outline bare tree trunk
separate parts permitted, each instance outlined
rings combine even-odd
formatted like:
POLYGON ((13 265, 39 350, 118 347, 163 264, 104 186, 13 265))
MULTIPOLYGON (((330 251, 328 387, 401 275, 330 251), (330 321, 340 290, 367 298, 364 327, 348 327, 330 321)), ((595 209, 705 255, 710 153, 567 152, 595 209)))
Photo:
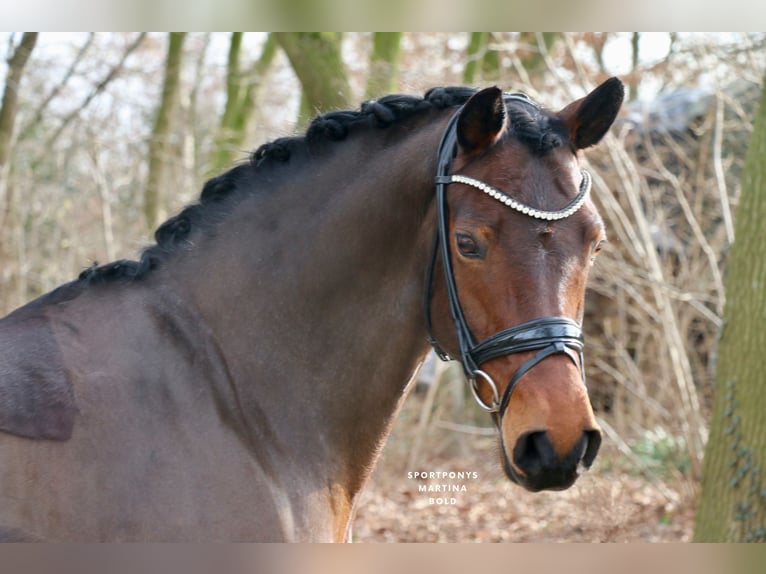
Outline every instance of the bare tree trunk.
POLYGON ((373 50, 370 63, 370 70, 368 78, 365 97, 369 99, 376 98, 394 91, 399 70, 399 64, 402 32, 375 32, 373 39, 373 50))
POLYGON ((586 43, 591 49, 596 60, 599 73, 606 74, 607 72, 604 56, 604 50, 610 35, 610 32, 595 32, 586 34, 586 43))
POLYGON ((23 34, 19 43, 14 49, 8 60, 8 69, 5 81, 5 88, 0 106, 0 316, 23 300, 23 294, 19 292, 26 289, 24 284, 13 279, 20 277, 20 259, 15 251, 24 249, 19 235, 23 232, 18 216, 13 194, 13 187, 10 181, 11 152, 13 143, 18 104, 19 88, 25 67, 37 42, 38 34, 29 32, 23 34))
POLYGON ((501 74, 501 65, 500 54, 497 49, 493 48, 492 44, 494 40, 492 33, 486 32, 473 32, 470 37, 467 49, 467 60, 463 75, 463 82, 470 85, 480 81, 499 81, 501 74))
POLYGON ((28 32, 23 34, 21 41, 15 48, 8 61, 8 70, 5 82, 5 88, 0 106, 0 202, 5 198, 11 146, 18 107, 18 92, 24 69, 37 42, 38 34, 33 32, 28 32))
POLYGON ((700 496, 695 529, 695 542, 766 542, 766 419, 764 412, 766 393, 764 378, 766 371, 766 338, 763 326, 766 321, 766 260, 763 255, 763 247, 766 243, 766 227, 762 224, 766 216, 766 92, 764 90, 748 149, 735 228, 735 238, 728 261, 723 329, 720 339, 713 413, 708 443, 706 447, 700 496))
POLYGON ((199 105, 201 93, 200 87, 206 74, 205 63, 211 43, 211 32, 206 32, 202 37, 201 45, 195 57, 194 72, 188 98, 188 129, 184 135, 183 154, 183 167, 185 174, 182 187, 187 190, 195 189, 200 174, 207 171, 210 161, 210 153, 202 154, 200 142, 208 137, 207 133, 203 136, 203 131, 200 126, 200 114, 199 105))
POLYGON ((210 164, 209 174, 212 175, 221 171, 229 166, 241 149, 258 101, 258 93, 273 61, 276 50, 276 41, 273 35, 269 34, 263 47, 260 57, 252 68, 244 73, 241 69, 240 56, 243 32, 234 32, 231 39, 227 69, 227 99, 210 164))
POLYGON ((531 46, 537 44, 537 49, 526 53, 522 58, 522 63, 527 72, 531 76, 535 76, 544 72, 546 67, 545 62, 546 55, 550 52, 560 35, 554 32, 546 32, 540 33, 530 32, 526 32, 521 35, 529 40, 531 46))
POLYGON ((628 87, 628 99, 632 101, 637 99, 637 94, 640 78, 638 68, 639 68, 640 54, 639 49, 640 37, 640 33, 636 32, 631 34, 631 74, 629 74, 627 79, 628 87))
POLYGON ((309 33, 275 32, 274 37, 287 55, 293 68, 301 83, 305 100, 305 108, 310 115, 329 110, 348 107, 351 101, 352 91, 348 80, 347 73, 341 54, 341 39, 339 34, 324 32, 309 33))
POLYGON ((469 42, 467 49, 467 59, 463 74, 463 83, 470 85, 474 83, 479 75, 481 64, 487 45, 489 34, 488 32, 471 32, 469 42))
POLYGON ((20 142, 35 134, 36 129, 42 122, 51 102, 62 92, 69 82, 74 76, 77 69, 84 59, 95 39, 95 33, 89 33, 86 40, 80 48, 76 55, 60 82, 54 87, 37 107, 31 119, 24 124, 18 137, 20 142))
POLYGON ((162 94, 149 144, 149 165, 146 188, 144 194, 144 213, 146 223, 149 229, 155 229, 162 215, 163 192, 169 160, 172 156, 173 145, 171 139, 175 118, 179 104, 180 84, 180 76, 183 52, 183 46, 187 33, 170 33, 162 94))

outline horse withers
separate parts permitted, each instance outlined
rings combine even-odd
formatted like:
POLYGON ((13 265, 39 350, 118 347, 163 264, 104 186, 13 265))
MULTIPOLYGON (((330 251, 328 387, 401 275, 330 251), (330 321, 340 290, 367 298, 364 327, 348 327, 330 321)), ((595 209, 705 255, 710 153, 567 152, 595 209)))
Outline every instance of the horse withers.
POLYGON ((584 386, 581 321, 587 273, 604 239, 604 226, 589 195, 590 177, 578 167, 577 151, 599 142, 615 119, 623 98, 623 84, 614 78, 557 112, 546 110, 525 97, 496 89, 436 88, 419 97, 395 95, 364 103, 359 110, 332 112, 316 118, 303 136, 278 139, 259 148, 250 159, 206 183, 198 201, 158 227, 155 240, 136 261, 124 260, 85 270, 81 276, 0 319, 0 539, 65 541, 278 540, 348 540, 357 497, 369 476, 419 363, 433 345, 441 357, 460 360, 477 398, 498 424, 502 465, 509 479, 530 490, 568 488, 596 456, 601 437, 584 386))

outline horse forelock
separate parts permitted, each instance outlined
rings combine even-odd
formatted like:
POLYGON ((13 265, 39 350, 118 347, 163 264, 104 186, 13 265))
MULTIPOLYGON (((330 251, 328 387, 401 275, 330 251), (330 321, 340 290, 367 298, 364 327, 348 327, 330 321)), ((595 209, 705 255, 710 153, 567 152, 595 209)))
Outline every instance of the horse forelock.
POLYGON ((550 114, 543 109, 533 105, 520 102, 513 102, 506 106, 509 119, 509 126, 508 135, 513 136, 525 145, 529 150, 537 155, 542 155, 554 149, 563 146, 569 136, 561 124, 550 114))

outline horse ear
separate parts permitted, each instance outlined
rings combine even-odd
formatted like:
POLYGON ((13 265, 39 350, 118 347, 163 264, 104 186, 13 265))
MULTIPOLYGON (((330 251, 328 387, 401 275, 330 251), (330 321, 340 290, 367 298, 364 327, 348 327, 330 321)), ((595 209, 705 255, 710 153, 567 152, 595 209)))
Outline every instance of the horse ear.
POLYGON ((457 140, 462 152, 471 154, 480 152, 494 144, 500 137, 506 128, 507 118, 502 90, 497 87, 491 87, 482 90, 473 95, 466 103, 460 113, 457 125, 457 140))
POLYGON ((583 149, 593 145, 602 139, 614 121, 621 106, 624 98, 624 85, 618 78, 614 77, 604 82, 583 98, 573 102, 560 111, 558 116, 568 129, 575 149, 583 149))

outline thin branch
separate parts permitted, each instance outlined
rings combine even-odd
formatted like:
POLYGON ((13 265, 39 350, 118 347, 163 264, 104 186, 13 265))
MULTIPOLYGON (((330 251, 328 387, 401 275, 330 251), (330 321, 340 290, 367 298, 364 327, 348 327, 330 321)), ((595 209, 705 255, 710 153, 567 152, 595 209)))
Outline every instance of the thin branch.
POLYGON ((90 33, 85 42, 78 51, 74 59, 65 73, 62 79, 51 91, 48 95, 37 108, 31 119, 26 123, 20 131, 19 141, 22 141, 32 135, 34 127, 40 123, 49 105, 53 99, 57 97, 66 86, 74 74, 79 65, 82 61, 86 53, 93 43, 95 37, 95 33, 90 33))
POLYGON ((699 245, 708 259, 716 290, 719 296, 718 313, 722 314, 725 301, 725 293, 722 275, 718 266, 717 254, 708 241, 699 223, 695 217, 692 209, 683 191, 682 186, 677 176, 666 167, 658 155, 655 147, 650 138, 646 138, 646 148, 659 173, 666 181, 670 183, 680 207, 699 245))
POLYGON ((600 417, 596 417, 597 422, 608 438, 612 440, 617 447, 639 470, 668 500, 674 503, 679 503, 679 498, 678 494, 668 489, 633 451, 624 439, 623 440, 613 427, 600 417))
POLYGON ((724 111, 724 101, 719 92, 716 97, 716 109, 714 139, 713 161, 716 180, 719 193, 723 219, 728 243, 730 246, 734 241, 734 228, 732 215, 729 200, 722 159, 724 111))
POLYGON ((496 427, 479 427, 471 425, 468 425, 441 420, 434 421, 434 426, 461 433, 482 436, 498 436, 498 431, 496 427))
POLYGON ((124 51, 119 61, 109 72, 93 89, 78 107, 67 115, 51 137, 48 138, 44 149, 51 149, 57 140, 72 121, 88 107, 96 97, 100 95, 114 79, 118 77, 122 70, 127 59, 140 45, 148 34, 142 31, 136 38, 124 51))

